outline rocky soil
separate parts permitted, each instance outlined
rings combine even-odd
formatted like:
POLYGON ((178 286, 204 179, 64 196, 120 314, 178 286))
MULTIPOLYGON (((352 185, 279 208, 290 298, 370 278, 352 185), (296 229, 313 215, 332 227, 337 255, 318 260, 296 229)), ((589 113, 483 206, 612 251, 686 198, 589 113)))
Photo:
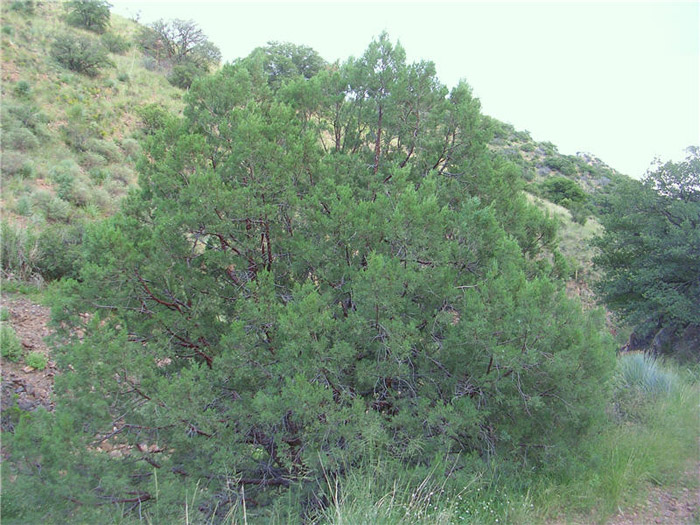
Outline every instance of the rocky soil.
POLYGON ((35 304, 25 297, 15 297, 3 296, 1 302, 2 307, 7 309, 11 315, 9 320, 22 344, 25 356, 30 352, 40 352, 49 358, 48 366, 42 371, 27 366, 23 359, 17 362, 12 362, 3 358, 0 362, 1 376, 1 391, 2 431, 10 431, 18 418, 18 411, 30 411, 42 406, 50 410, 54 407, 51 396, 53 388, 53 379, 56 372, 56 365, 50 358, 49 349, 44 340, 50 333, 48 326, 51 311, 47 307, 35 304))

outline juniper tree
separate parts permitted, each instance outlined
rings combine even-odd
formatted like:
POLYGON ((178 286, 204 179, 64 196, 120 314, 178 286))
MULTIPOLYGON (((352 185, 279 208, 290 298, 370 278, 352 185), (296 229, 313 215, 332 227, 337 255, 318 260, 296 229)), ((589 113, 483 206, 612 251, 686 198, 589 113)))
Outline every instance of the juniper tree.
MULTIPOLYGON (((33 433, 27 421, 12 449, 33 495, 88 513, 93 503, 127 504, 156 519, 173 519, 196 488, 198 508, 210 518, 238 503, 244 491, 262 510, 283 490, 317 491, 324 477, 340 475, 372 456, 386 455, 407 465, 428 464, 435 458, 498 457, 532 465, 565 454, 601 411, 611 356, 601 322, 566 297, 544 256, 551 249, 552 223, 521 198, 514 168, 492 157, 483 141, 489 132, 465 83, 450 93, 435 79, 431 64, 408 65, 397 50, 379 85, 356 81, 376 74, 374 61, 353 60, 296 86, 299 104, 292 104, 289 90, 271 91, 261 61, 241 61, 193 84, 182 120, 167 120, 147 137, 138 186, 115 217, 94 226, 85 238, 85 263, 78 281, 65 281, 56 311, 62 327, 80 327, 81 340, 68 338, 59 353, 57 425, 49 435, 33 433), (117 459, 97 450, 102 443, 123 447, 117 459), (69 452, 39 454, 55 439, 69 452), (321 101, 302 96, 306 88, 323 94, 321 101), (328 126, 337 133, 328 149, 328 126)), ((369 55, 389 43, 383 37, 370 46, 369 55)))

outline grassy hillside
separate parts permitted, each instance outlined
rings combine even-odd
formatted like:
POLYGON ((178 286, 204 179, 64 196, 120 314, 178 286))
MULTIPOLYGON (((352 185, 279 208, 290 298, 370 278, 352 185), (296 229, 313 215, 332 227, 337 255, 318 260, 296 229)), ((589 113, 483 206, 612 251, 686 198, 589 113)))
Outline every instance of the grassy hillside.
POLYGON ((138 138, 140 124, 139 109, 148 104, 157 104, 172 112, 179 112, 182 107, 182 92, 170 85, 164 77, 147 69, 149 62, 132 43, 138 28, 136 23, 114 15, 107 33, 102 36, 67 25, 63 5, 57 2, 41 2, 31 10, 21 8, 24 4, 15 2, 3 10, 1 19, 2 77, 2 171, 3 189, 1 202, 4 218, 14 224, 42 229, 51 224, 69 224, 110 214, 130 185, 136 182, 134 165, 139 152, 138 138), (86 39, 122 52, 108 54, 113 65, 102 69, 97 76, 91 77, 66 69, 51 56, 52 43, 61 35, 86 39))

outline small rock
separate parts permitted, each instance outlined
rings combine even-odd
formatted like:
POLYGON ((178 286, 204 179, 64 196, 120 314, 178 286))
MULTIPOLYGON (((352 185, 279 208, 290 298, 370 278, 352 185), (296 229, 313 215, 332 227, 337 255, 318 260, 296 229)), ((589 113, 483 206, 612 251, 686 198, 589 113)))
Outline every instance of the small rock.
POLYGON ((36 407, 36 403, 28 399, 23 397, 24 398, 20 398, 17 402, 18 406, 21 410, 27 411, 31 411, 36 407))
POLYGON ((25 366, 22 370, 23 372, 28 373, 32 372, 36 369, 30 366, 25 366))

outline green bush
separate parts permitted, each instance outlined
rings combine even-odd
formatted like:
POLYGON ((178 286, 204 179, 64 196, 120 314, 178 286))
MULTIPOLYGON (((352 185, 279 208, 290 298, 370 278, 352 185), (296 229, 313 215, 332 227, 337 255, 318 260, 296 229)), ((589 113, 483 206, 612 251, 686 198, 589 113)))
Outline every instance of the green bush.
MULTIPOLYGON (((332 95, 318 112, 331 115, 338 99, 354 104, 344 91, 355 77, 378 81, 379 57, 391 54, 395 63, 384 76, 407 100, 362 95, 362 104, 387 103, 387 116, 414 102, 414 89, 432 101, 416 141, 445 146, 445 115, 462 143, 451 152, 448 177, 424 171, 434 164, 435 148, 421 148, 401 167, 405 152, 388 143, 381 163, 373 168, 375 142, 361 136, 346 151, 324 152, 319 129, 306 129, 298 112, 270 88, 257 63, 241 61, 192 84, 183 118, 171 126, 167 122, 149 137, 144 161, 139 163, 140 185, 124 203, 121 213, 89 227, 82 244, 80 280, 64 279, 54 307, 56 325, 66 336, 61 359, 76 371, 62 375, 56 412, 20 423, 12 453, 22 477, 34 477, 32 496, 53 511, 61 505, 74 521, 102 523, 86 514, 106 508, 105 497, 120 501, 134 494, 150 494, 141 511, 154 523, 176 522, 198 482, 205 484, 193 509, 204 509, 195 521, 215 520, 222 498, 227 513, 244 485, 246 496, 262 502, 256 513, 263 524, 273 501, 298 494, 310 502, 327 480, 337 479, 369 457, 389 457, 407 469, 420 469, 442 457, 458 471, 497 460, 533 469, 574 456, 573 447, 602 420, 614 355, 601 313, 586 312, 567 296, 542 250, 554 241, 554 224, 524 199, 518 168, 491 158, 477 101, 464 83, 450 93, 429 74, 409 86, 418 67, 403 62, 403 51, 383 37, 370 46, 363 61, 351 61, 338 81, 323 87, 332 95), (129 462, 85 451, 88 444, 114 429, 115 421, 125 429, 117 438, 131 444, 156 443, 166 453, 153 457, 135 447, 129 462), (87 324, 80 312, 95 312, 87 324)), ((387 137, 405 132, 394 119, 387 119, 387 137)), ((350 130, 358 116, 352 107, 342 125, 350 130)), ((303 507, 285 521, 303 522, 303 507)))
POLYGON ((107 163, 106 159, 101 155, 97 153, 89 151, 86 151, 81 154, 79 159, 80 165, 83 169, 87 170, 91 170, 105 166, 107 163))
POLYGON ((62 65, 67 68, 78 73, 93 77, 97 76, 104 67, 112 66, 114 64, 108 59, 107 51, 101 44, 90 38, 65 34, 57 36, 51 47, 50 55, 62 65))
POLYGON ((22 13, 26 15, 33 15, 35 12, 35 4, 34 0, 13 0, 10 5, 10 10, 22 13))
POLYGON ((73 194, 76 181, 76 178, 80 176, 80 167, 71 159, 66 159, 51 168, 48 175, 56 186, 56 193, 59 198, 69 202, 73 199, 73 194))
POLYGON ((574 203, 585 203, 588 197, 584 190, 574 181, 565 177, 550 177, 541 184, 541 191, 548 199, 555 203, 570 207, 574 203))
POLYGON ((106 140, 93 138, 86 141, 84 147, 87 151, 91 151, 100 155, 110 162, 121 162, 123 159, 121 151, 114 142, 106 140))
POLYGON ((16 176, 23 178, 31 178, 34 174, 34 166, 32 162, 25 154, 14 151, 5 151, 0 158, 0 170, 5 177, 16 176))
POLYGON ((69 220, 71 213, 71 208, 69 203, 62 199, 53 195, 45 190, 39 190, 34 195, 34 207, 41 212, 46 220, 54 222, 66 222, 69 220))
POLYGON ((131 183, 135 176, 132 170, 126 166, 118 164, 109 166, 108 170, 110 174, 110 179, 126 186, 131 183))
POLYGON ((100 185, 106 181, 109 177, 109 172, 106 168, 102 167, 98 167, 90 170, 89 173, 90 179, 96 184, 100 185))
POLYGON ((13 90, 16 96, 22 98, 28 98, 31 94, 31 86, 27 81, 24 80, 17 82, 13 90))
POLYGON ((132 160, 136 160, 141 152, 141 147, 138 141, 130 138, 127 138, 122 140, 120 145, 127 159, 132 160))
POLYGON ((54 280, 66 277, 71 278, 76 278, 82 263, 81 247, 84 235, 84 226, 79 221, 78 223, 65 225, 57 224, 49 225, 41 231, 38 237, 38 246, 42 255, 37 264, 37 269, 46 280, 54 280))
POLYGON ((12 326, 4 322, 0 323, 0 345, 2 357, 11 361, 16 362, 22 357, 23 347, 12 326))
POLYGON ((169 120, 172 118, 165 108, 157 104, 153 103, 136 108, 136 114, 140 117, 143 132, 148 135, 154 134, 156 131, 164 128, 169 120))
POLYGON ((104 0, 70 0, 65 5, 67 12, 66 19, 68 23, 74 26, 83 28, 98 33, 104 33, 109 25, 110 19, 110 4, 104 0))
POLYGON ((45 369, 48 363, 48 357, 44 354, 37 351, 33 351, 28 354, 25 358, 25 363, 29 366, 38 370, 41 370, 45 369))
POLYGON ((23 216, 28 217, 32 215, 32 199, 27 195, 23 195, 19 197, 16 203, 15 210, 17 214, 23 216))
POLYGON ((10 321, 10 311, 5 307, 1 307, 0 310, 0 322, 10 321))
MULTIPOLYGON (((34 133, 40 135, 44 133, 44 125, 48 119, 34 104, 8 102, 3 104, 3 112, 6 112, 9 118, 17 121, 24 127, 30 130, 34 133)), ((6 123, 8 119, 3 119, 6 123)))
POLYGON ((101 38, 102 44, 111 52, 117 54, 123 54, 130 49, 131 43, 120 35, 113 33, 104 33, 101 38))
POLYGON ((182 89, 189 89, 195 79, 207 72, 195 64, 187 62, 189 63, 177 65, 173 67, 171 73, 167 76, 168 80, 172 85, 182 89))
POLYGON ((27 151, 35 149, 39 146, 39 141, 35 135, 28 129, 24 128, 21 128, 2 134, 2 145, 4 149, 10 148, 21 151, 27 151))

